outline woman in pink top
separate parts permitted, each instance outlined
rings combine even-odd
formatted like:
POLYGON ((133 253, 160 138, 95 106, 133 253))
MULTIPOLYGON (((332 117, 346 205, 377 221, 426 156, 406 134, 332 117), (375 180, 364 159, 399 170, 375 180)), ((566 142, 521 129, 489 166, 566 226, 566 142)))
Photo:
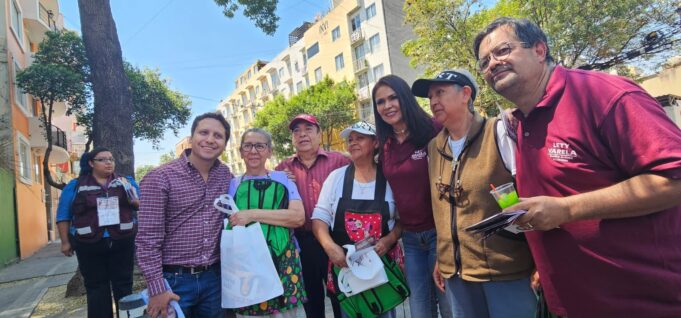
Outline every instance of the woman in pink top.
POLYGON ((384 174, 393 190, 397 208, 403 228, 402 236, 405 252, 405 265, 407 281, 412 292, 409 301, 412 318, 429 317, 437 317, 439 303, 440 313, 443 318, 452 317, 451 308, 443 294, 435 288, 431 276, 436 260, 436 235, 432 212, 428 174, 427 147, 428 143, 441 129, 418 104, 408 84, 398 76, 390 75, 380 78, 372 90, 374 114, 380 151, 379 156, 384 174))

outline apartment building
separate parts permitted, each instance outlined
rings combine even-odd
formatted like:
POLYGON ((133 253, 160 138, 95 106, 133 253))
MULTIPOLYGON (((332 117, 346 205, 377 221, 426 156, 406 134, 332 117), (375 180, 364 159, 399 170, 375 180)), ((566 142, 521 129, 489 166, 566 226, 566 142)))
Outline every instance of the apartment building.
MULTIPOLYGON (((57 236, 54 221, 54 211, 45 211, 45 193, 42 163, 47 144, 43 127, 39 119, 40 105, 33 97, 23 92, 16 84, 16 74, 33 63, 33 53, 38 49, 38 45, 44 38, 47 31, 63 28, 63 16, 60 14, 58 0, 3 0, 0 9, 0 80, 0 171, 0 262, 0 267, 12 259, 28 257, 57 236)), ((73 161, 77 160, 77 154, 70 150, 77 148, 77 136, 83 134, 77 127, 73 118, 65 116, 67 105, 63 103, 58 103, 54 106, 52 134, 53 146, 49 161, 55 179, 66 181, 71 178, 73 161)), ((59 191, 51 190, 54 204, 55 209, 59 191)))
POLYGON ((408 65, 408 59, 400 51, 401 44, 414 36, 410 28, 403 24, 403 0, 333 0, 331 9, 324 15, 318 17, 313 23, 305 22, 289 34, 289 47, 285 48, 274 58, 270 61, 257 60, 235 79, 233 91, 218 104, 217 108, 229 122, 233 130, 232 137, 227 146, 226 153, 227 162, 237 174, 246 170, 239 155, 239 138, 243 132, 251 126, 255 114, 268 101, 279 95, 289 98, 294 95, 328 76, 335 81, 349 80, 355 82, 358 100, 357 115, 360 119, 373 121, 373 113, 371 103, 371 90, 375 82, 381 77, 388 74, 399 75, 409 82, 415 80, 419 72, 408 65))
POLYGON ((676 56, 671 58, 666 62, 666 66, 658 73, 642 78, 640 84, 647 92, 658 99, 668 116, 681 128, 681 56, 676 56))

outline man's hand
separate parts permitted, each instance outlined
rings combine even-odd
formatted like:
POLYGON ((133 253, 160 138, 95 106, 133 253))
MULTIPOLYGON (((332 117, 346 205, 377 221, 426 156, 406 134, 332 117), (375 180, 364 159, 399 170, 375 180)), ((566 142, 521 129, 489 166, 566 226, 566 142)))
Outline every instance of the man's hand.
POLYGON ((286 168, 282 171, 285 172, 289 180, 290 180, 295 183, 296 182, 296 178, 294 174, 287 168, 286 168))
POLYGON ((335 265, 342 268, 344 267, 348 267, 346 260, 346 256, 344 251, 342 247, 336 244, 333 244, 326 252, 329 257, 329 260, 335 265))
POLYGON ((240 211, 233 214, 229 217, 229 223, 235 226, 241 225, 244 226, 249 224, 254 221, 252 220, 251 219, 250 214, 247 209, 242 211, 240 211))
POLYGON ((68 238, 64 238, 66 239, 62 239, 61 247, 61 251, 65 256, 70 257, 73 255, 73 250, 69 241, 68 242, 68 238))
POLYGON ((382 256, 386 254, 394 244, 395 243, 393 239, 388 235, 378 240, 378 242, 374 245, 374 249, 376 253, 380 256, 382 256))
POLYGON ((444 279, 440 273, 438 265, 436 261, 435 266, 432 275, 434 282, 435 286, 443 293, 445 293, 445 288, 444 279))
POLYGON ((539 272, 535 270, 531 277, 530 284, 531 282, 531 288, 536 291, 537 290, 539 289, 541 285, 540 282, 540 278, 538 273, 539 272))
POLYGON ((541 230, 545 231, 554 229, 565 223, 570 221, 570 208, 565 202, 565 198, 542 196, 528 198, 521 198, 520 202, 503 210, 506 211, 526 210, 527 213, 518 218, 515 223, 526 229, 541 230))
POLYGON ((151 318, 166 318, 168 313, 167 311, 168 305, 171 300, 179 301, 180 297, 177 295, 169 291, 168 291, 158 294, 149 298, 149 302, 147 306, 147 312, 151 318))

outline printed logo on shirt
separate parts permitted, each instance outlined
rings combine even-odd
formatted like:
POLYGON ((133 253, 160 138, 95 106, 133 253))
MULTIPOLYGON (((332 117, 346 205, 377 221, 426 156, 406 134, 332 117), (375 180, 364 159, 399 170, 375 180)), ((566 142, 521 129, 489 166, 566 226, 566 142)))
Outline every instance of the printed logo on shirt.
POLYGON ((419 160, 423 159, 427 157, 427 152, 423 149, 419 149, 415 151, 414 152, 411 156, 411 159, 414 160, 419 160))
POLYGON ((577 153, 573 150, 569 144, 562 142, 553 142, 547 149, 547 153, 549 157, 555 161, 563 162, 567 162, 571 161, 577 157, 577 153))

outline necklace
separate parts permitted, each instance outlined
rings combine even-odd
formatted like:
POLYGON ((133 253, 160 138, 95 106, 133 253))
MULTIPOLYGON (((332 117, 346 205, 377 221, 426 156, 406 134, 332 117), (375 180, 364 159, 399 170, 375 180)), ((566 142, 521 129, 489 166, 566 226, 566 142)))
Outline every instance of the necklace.
POLYGON ((407 131, 406 127, 405 129, 400 130, 394 129, 393 130, 395 134, 401 135, 406 133, 407 131))

